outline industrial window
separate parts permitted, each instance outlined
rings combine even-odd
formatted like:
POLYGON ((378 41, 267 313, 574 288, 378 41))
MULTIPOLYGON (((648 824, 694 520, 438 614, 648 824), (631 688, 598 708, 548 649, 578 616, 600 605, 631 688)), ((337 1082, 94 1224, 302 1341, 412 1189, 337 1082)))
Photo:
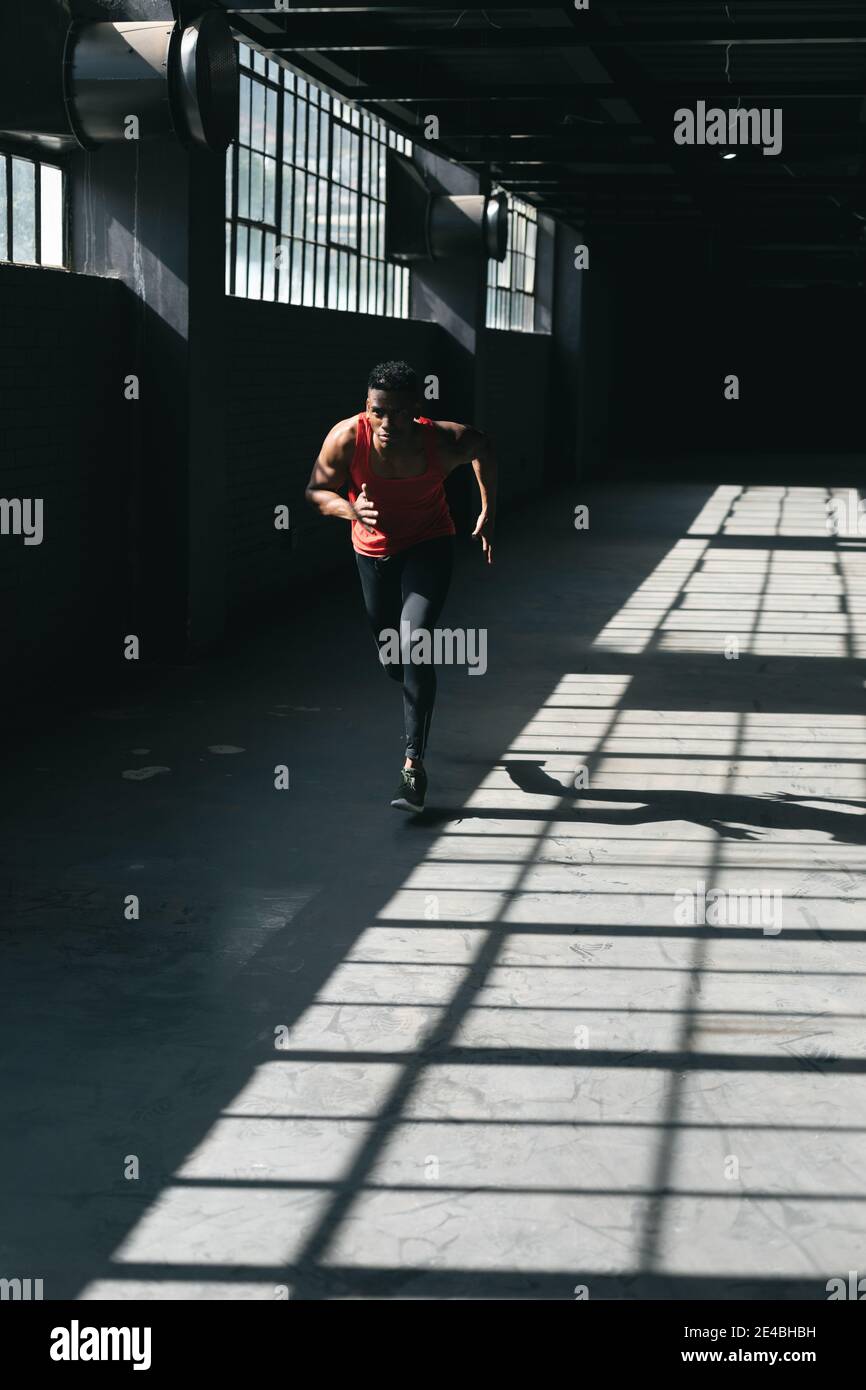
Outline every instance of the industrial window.
POLYGON ((508 242, 506 258, 501 262, 488 259, 486 326, 490 328, 531 332, 534 328, 537 227, 537 213, 534 207, 508 194, 508 242))
POLYGON ((10 153, 0 153, 0 261, 57 267, 64 266, 64 174, 57 166, 10 153))
POLYGON ((409 154, 410 141, 245 44, 241 44, 240 119, 238 138, 227 154, 226 207, 226 292, 235 295, 278 302, 407 318, 409 311, 409 269, 384 262, 385 159, 387 146, 409 154))

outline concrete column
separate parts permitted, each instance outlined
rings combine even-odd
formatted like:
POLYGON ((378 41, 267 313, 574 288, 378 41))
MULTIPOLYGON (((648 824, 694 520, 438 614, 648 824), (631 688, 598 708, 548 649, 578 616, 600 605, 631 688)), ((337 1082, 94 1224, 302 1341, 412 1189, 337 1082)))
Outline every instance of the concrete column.
MULTIPOLYGON (((441 401, 431 403, 429 413, 432 417, 453 419, 473 424, 478 412, 478 388, 482 378, 483 368, 486 261, 480 248, 478 254, 412 263, 411 317, 435 321, 441 328, 442 361, 440 371, 441 401)), ((483 191, 476 175, 421 148, 416 148, 414 158, 433 192, 457 195, 476 194, 483 191)), ((449 501, 459 531, 464 531, 477 512, 475 482, 466 469, 458 469, 446 482, 449 501)))
POLYGON ((563 482, 578 477, 582 423, 587 409, 583 340, 584 284, 587 271, 575 269, 575 247, 583 242, 583 236, 570 226, 557 222, 553 244, 553 292, 550 318, 551 340, 551 366, 549 404, 548 456, 550 460, 549 477, 552 482, 563 482))
POLYGON ((128 402, 131 448, 116 464, 127 472, 135 605, 131 618, 142 626, 143 655, 174 656, 208 645, 221 636, 224 618, 225 513, 224 403, 224 158, 205 151, 187 151, 172 139, 141 139, 72 155, 69 161, 72 263, 77 271, 121 278, 133 298, 133 342, 118 346, 116 390, 123 394, 126 377, 138 376, 140 400, 128 402))

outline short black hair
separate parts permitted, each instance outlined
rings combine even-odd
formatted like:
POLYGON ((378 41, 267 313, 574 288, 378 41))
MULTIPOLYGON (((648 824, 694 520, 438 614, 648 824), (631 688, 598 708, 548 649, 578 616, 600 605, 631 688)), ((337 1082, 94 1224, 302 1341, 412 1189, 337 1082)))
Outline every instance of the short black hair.
POLYGON ((414 369, 405 361, 386 361, 375 366, 368 376, 368 390, 378 390, 396 392, 405 392, 417 397, 419 390, 418 376, 414 369))

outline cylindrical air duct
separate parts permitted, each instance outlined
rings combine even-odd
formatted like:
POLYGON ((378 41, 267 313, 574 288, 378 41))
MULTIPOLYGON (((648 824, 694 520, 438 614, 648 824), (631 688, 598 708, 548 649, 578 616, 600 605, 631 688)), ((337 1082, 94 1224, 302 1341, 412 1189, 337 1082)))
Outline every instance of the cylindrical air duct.
POLYGON ((502 192, 488 197, 484 195, 436 195, 432 197, 429 215, 429 241, 433 259, 465 254, 480 248, 486 256, 498 261, 504 260, 507 248, 507 198, 502 192))
POLYGON ((98 22, 69 30, 64 66, 68 118, 75 137, 85 149, 131 137, 127 133, 129 117, 137 118, 139 138, 145 139, 173 133, 174 125, 169 82, 170 51, 176 42, 176 25, 166 22, 98 22))
POLYGON ((146 139, 174 132, 182 142, 224 151, 237 132, 239 96, 238 55, 226 16, 211 10, 185 27, 166 22, 101 22, 70 29, 64 63, 68 117, 77 140, 86 148, 126 138, 129 116, 138 118, 138 138, 146 139))
POLYGON ((184 27, 171 20, 150 21, 82 22, 46 30, 39 47, 33 27, 21 19, 7 48, 0 52, 0 131, 74 139, 87 150, 108 142, 175 135, 181 142, 223 152, 237 133, 239 97, 238 53, 226 14, 210 10, 184 27))

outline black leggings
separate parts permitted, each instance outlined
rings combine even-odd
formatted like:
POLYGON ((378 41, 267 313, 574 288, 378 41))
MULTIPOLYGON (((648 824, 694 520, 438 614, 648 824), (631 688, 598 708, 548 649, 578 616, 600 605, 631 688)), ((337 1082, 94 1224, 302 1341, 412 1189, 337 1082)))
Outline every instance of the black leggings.
POLYGON ((432 664, 396 663, 382 660, 388 639, 380 640, 380 634, 389 630, 401 636, 423 629, 431 633, 444 605, 453 569, 454 538, 448 535, 421 542, 382 560, 355 552, 368 619, 380 653, 380 661, 388 676, 402 684, 407 756, 422 759, 425 753, 437 687, 435 669, 432 664), (405 630, 400 623, 409 624, 405 630))

